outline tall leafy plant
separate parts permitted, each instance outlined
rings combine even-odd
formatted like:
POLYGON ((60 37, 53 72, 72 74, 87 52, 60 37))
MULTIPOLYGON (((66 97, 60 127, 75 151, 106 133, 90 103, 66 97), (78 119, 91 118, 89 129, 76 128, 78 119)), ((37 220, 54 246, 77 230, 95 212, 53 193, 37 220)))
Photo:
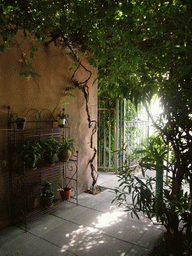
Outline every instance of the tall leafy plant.
POLYGON ((165 226, 167 231, 167 249, 169 253, 173 253, 173 255, 182 255, 188 251, 190 251, 190 243, 192 235, 191 232, 191 207, 192 203, 191 196, 191 189, 186 191, 183 186, 184 183, 190 185, 191 181, 187 175, 183 176, 181 185, 178 189, 179 193, 175 193, 174 187, 174 183, 178 181, 176 170, 177 161, 175 157, 174 151, 171 146, 165 143, 161 135, 151 138, 149 145, 142 150, 138 151, 138 153, 145 153, 145 155, 142 159, 140 164, 142 172, 142 178, 140 178, 124 164, 119 171, 119 176, 120 186, 115 190, 116 194, 116 198, 112 201, 116 201, 120 205, 125 205, 127 211, 131 211, 131 213, 136 215, 139 218, 138 212, 143 211, 150 220, 154 221, 154 216, 157 222, 159 222, 165 226), (151 175, 150 171, 155 171, 155 175, 151 175), (132 199, 132 203, 129 203, 130 194, 132 199), (183 235, 182 231, 185 231, 185 236, 183 235))

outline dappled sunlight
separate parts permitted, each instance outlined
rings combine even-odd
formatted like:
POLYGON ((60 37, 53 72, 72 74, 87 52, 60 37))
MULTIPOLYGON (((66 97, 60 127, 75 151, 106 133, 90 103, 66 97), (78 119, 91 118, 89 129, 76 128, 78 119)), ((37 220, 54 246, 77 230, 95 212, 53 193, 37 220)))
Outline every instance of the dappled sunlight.
MULTIPOLYGON (((146 232, 153 226, 152 222, 150 223, 142 223, 138 226, 136 222, 128 221, 127 225, 125 225, 127 213, 121 209, 116 209, 114 206, 110 207, 108 212, 99 214, 95 219, 94 222, 90 223, 90 226, 85 226, 81 225, 78 229, 66 234, 65 237, 68 241, 64 246, 63 244, 61 251, 62 253, 66 251, 75 252, 79 255, 78 252, 82 255, 87 255, 91 252, 94 254, 98 249, 101 250, 105 249, 106 250, 112 248, 112 243, 114 243, 114 248, 116 248, 115 241, 114 238, 120 239, 122 238, 128 242, 129 240, 132 241, 132 235, 136 241, 146 232), (105 235, 104 229, 111 227, 113 229, 109 229, 109 237, 105 235), (113 239, 111 236, 112 232, 115 235, 113 239), (126 232, 129 230, 131 232, 126 232), (114 226, 114 232, 113 230, 114 226)), ((126 255, 127 249, 119 248, 118 255, 122 256, 126 255)))
MULTIPOLYGON (((134 218, 130 218, 130 212, 125 211, 126 209, 123 205, 119 207, 115 204, 109 204, 109 201, 106 201, 106 203, 102 202, 96 205, 95 209, 88 209, 77 217, 80 222, 82 217, 82 222, 85 225, 82 225, 67 234, 65 232, 65 238, 61 238, 63 242, 62 245, 61 253, 68 252, 74 253, 77 255, 99 255, 96 253, 101 252, 101 255, 112 255, 115 249, 116 255, 123 256, 127 255, 128 251, 132 249, 132 243, 138 244, 144 246, 145 246, 145 233, 150 232, 153 225, 152 221, 149 221, 145 216, 140 213, 139 212, 140 220, 134 218), (100 212, 97 210, 108 210, 105 212, 100 212)), ((137 251, 137 248, 134 249, 137 251)))
POLYGON ((88 250, 92 248, 93 246, 97 246, 105 242, 104 241, 104 240, 101 234, 102 234, 102 231, 95 228, 89 227, 84 227, 83 225, 78 228, 80 229, 75 230, 70 233, 66 234, 66 237, 71 239, 68 245, 64 245, 61 250, 62 253, 70 248, 71 249, 74 247, 79 250, 88 250))
MULTIPOLYGON (((95 222, 91 223, 91 227, 89 227, 81 225, 78 229, 71 232, 72 233, 65 234, 66 238, 70 239, 69 243, 62 246, 61 252, 64 252, 70 250, 80 251, 84 251, 85 252, 90 250, 94 247, 100 246, 105 243, 106 245, 106 238, 101 228, 112 226, 118 223, 122 222, 122 217, 126 215, 127 213, 117 209, 113 211, 100 214, 96 219, 95 222)), ((120 252, 122 256, 126 254, 124 252, 120 252)))

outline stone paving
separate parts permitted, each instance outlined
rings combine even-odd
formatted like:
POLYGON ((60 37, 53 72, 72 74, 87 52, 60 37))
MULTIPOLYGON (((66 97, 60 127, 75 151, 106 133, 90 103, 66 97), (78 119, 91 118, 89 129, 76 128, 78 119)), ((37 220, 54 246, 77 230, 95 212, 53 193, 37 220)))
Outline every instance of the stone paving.
POLYGON ((93 256, 147 256, 150 252, 158 238, 163 234, 164 228, 159 225, 154 225, 140 213, 140 221, 135 217, 131 219, 130 214, 110 202, 114 199, 114 193, 113 189, 118 185, 118 177, 113 173, 106 173, 100 172, 98 184, 107 188, 107 189, 97 195, 93 195, 86 193, 79 194, 79 205, 66 201, 61 204, 52 214, 48 214, 28 224, 28 233, 22 227, 8 227, 0 231, 0 256, 6 256, 22 255, 25 256, 57 256, 61 255, 66 256, 84 256, 88 255, 93 256))

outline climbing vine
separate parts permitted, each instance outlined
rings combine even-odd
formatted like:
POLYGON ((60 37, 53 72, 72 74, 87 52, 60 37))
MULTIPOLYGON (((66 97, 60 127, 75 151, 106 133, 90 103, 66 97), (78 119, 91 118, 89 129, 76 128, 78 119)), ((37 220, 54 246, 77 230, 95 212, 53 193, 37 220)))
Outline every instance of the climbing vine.
POLYGON ((95 190, 95 186, 97 182, 98 177, 98 173, 94 165, 94 162, 97 152, 96 146, 95 148, 93 144, 93 139, 95 134, 97 131, 97 121, 91 119, 89 108, 89 88, 88 83, 91 78, 92 74, 92 72, 85 67, 82 63, 81 60, 78 59, 73 50, 70 46, 68 46, 78 63, 77 67, 74 72, 71 78, 74 83, 75 87, 82 91, 84 96, 86 105, 86 109, 88 124, 89 128, 92 128, 92 132, 90 142, 90 148, 93 149, 94 152, 92 157, 89 162, 91 169, 92 182, 92 186, 90 190, 93 194, 95 190), (89 77, 84 81, 82 82, 78 82, 78 81, 74 79, 76 73, 81 66, 85 71, 89 73, 89 77))

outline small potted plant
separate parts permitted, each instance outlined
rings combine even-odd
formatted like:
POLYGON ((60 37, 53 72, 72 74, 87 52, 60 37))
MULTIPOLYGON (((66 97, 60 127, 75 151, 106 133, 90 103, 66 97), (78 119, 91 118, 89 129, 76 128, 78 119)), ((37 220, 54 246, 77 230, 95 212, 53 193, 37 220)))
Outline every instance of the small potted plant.
POLYGON ((35 170, 38 161, 41 157, 42 149, 41 145, 37 142, 33 141, 27 141, 27 142, 21 145, 21 153, 23 160, 25 164, 25 168, 28 170, 35 170))
POLYGON ((68 115, 64 113, 65 111, 64 107, 59 113, 57 116, 59 117, 59 121, 58 119, 59 123, 59 127, 64 127, 66 122, 66 117, 67 119, 68 115))
POLYGON ((62 140, 60 144, 58 157, 60 162, 68 162, 72 154, 75 149, 74 150, 73 141, 75 141, 71 138, 70 137, 66 139, 67 138, 62 137, 62 140))
POLYGON ((71 195, 71 188, 65 187, 63 188, 61 183, 59 181, 58 184, 60 187, 58 190, 59 190, 61 197, 63 201, 65 200, 69 200, 71 195))
POLYGON ((17 117, 19 118, 16 119, 17 129, 24 130, 25 128, 26 122, 26 118, 25 117, 21 118, 17 117))
POLYGON ((46 179, 45 179, 42 185, 43 186, 42 193, 40 196, 41 202, 42 205, 46 207, 51 207, 53 203, 54 195, 54 193, 51 188, 52 186, 52 184, 46 179))
POLYGON ((44 151, 43 155, 45 162, 47 166, 53 166, 55 163, 56 156, 59 150, 59 143, 56 139, 50 138, 52 139, 47 139, 42 142, 41 144, 44 151))

